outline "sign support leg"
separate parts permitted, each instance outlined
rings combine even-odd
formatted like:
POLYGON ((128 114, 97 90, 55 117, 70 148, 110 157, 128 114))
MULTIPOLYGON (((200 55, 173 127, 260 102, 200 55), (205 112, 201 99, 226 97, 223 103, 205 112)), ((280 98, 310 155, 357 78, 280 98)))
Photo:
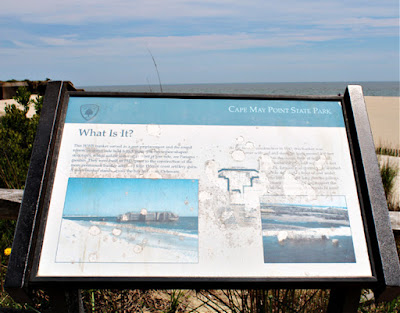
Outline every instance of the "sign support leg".
POLYGON ((50 297, 50 304, 52 312, 65 313, 82 313, 84 312, 83 308, 83 304, 80 289, 71 289, 69 290, 59 289, 57 290, 47 290, 50 297))
POLYGON ((361 294, 361 289, 355 288, 334 288, 336 289, 331 289, 329 302, 328 306, 327 313, 353 313, 357 312, 358 307, 361 294))

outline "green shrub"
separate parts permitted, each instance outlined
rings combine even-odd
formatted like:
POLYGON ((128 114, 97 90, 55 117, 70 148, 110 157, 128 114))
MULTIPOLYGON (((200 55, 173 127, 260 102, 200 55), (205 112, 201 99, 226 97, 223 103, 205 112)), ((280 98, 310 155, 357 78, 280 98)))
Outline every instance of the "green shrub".
MULTIPOLYGON (((26 117, 31 103, 29 99, 31 94, 25 87, 20 87, 14 99, 22 105, 24 109, 20 109, 14 105, 8 105, 5 109, 5 116, 0 118, 0 188, 4 188, 23 189, 27 173, 34 140, 39 119, 39 114, 37 113, 31 118, 26 117)), ((40 96, 39 99, 34 101, 35 107, 40 114, 42 100, 40 96)))
MULTIPOLYGON (((20 87, 14 99, 24 108, 20 109, 14 105, 8 105, 5 109, 5 115, 0 118, 0 188, 7 188, 20 189, 24 188, 25 181, 28 169, 34 140, 39 119, 40 110, 43 102, 43 98, 39 97, 31 102, 30 99, 31 93, 24 87, 20 87), (32 118, 27 118, 27 113, 31 104, 35 105, 36 113, 32 118)), ((9 257, 4 252, 5 249, 11 247, 16 223, 16 221, 4 220, 0 220, 0 277, 1 281, 0 298, 0 307, 8 307, 22 309, 32 308, 28 305, 21 305, 14 302, 8 294, 4 291, 3 286, 9 257)))

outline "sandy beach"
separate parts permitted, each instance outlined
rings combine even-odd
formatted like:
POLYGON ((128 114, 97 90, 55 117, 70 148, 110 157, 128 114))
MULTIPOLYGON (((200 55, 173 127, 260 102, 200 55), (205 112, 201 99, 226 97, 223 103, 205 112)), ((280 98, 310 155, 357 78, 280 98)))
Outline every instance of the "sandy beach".
POLYGON ((400 97, 365 97, 366 104, 372 132, 374 139, 375 147, 383 147, 400 149, 400 97))

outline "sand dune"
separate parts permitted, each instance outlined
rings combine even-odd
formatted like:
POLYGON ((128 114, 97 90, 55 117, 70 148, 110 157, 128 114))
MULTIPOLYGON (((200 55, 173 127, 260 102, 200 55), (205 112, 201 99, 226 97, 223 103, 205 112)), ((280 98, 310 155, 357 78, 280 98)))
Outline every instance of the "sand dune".
POLYGON ((377 147, 379 146, 384 147, 400 149, 400 97, 365 97, 365 100, 375 145, 377 147))
MULTIPOLYGON (((13 99, 6 99, 4 100, 0 100, 0 117, 4 115, 5 115, 5 108, 8 104, 9 105, 15 104, 18 108, 23 109, 23 106, 22 106, 17 102, 13 99)), ((31 104, 27 115, 28 117, 32 117, 35 113, 34 105, 32 104, 31 104)), ((31 95, 30 99, 32 100, 35 99, 39 95, 31 95)))

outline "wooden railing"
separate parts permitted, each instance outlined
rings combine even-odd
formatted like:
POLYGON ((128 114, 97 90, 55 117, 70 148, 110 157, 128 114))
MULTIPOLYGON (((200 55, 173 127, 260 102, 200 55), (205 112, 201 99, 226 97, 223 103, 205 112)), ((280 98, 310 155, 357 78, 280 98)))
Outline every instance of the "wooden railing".
POLYGON ((400 229, 400 211, 389 211, 390 219, 393 232, 394 231, 399 231, 400 229))
POLYGON ((23 194, 23 190, 15 189, 0 189, 0 219, 9 219, 16 220, 18 217, 19 209, 22 199, 23 194))

